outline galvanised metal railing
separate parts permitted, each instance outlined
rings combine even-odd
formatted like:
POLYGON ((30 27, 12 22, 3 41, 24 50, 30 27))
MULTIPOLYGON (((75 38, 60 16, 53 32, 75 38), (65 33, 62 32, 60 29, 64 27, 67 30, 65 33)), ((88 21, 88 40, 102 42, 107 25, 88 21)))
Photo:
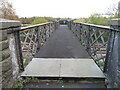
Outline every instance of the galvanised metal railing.
POLYGON ((109 53, 109 48, 112 48, 107 46, 109 45, 107 44, 113 43, 109 40, 111 37, 112 30, 113 31, 118 31, 120 30, 109 28, 111 27, 96 25, 84 23, 76 23, 72 21, 69 21, 68 26, 70 29, 77 37, 83 46, 85 47, 92 59, 94 59, 97 64, 101 69, 103 71, 105 71, 106 66, 105 63, 107 62, 105 62, 108 57, 107 54, 108 51, 109 53))
POLYGON ((54 22, 52 23, 47 23, 39 24, 31 26, 21 28, 20 32, 21 46, 23 54, 23 56, 33 56, 38 52, 40 48, 46 41, 50 36, 55 29, 56 31, 56 29, 58 25, 57 24, 59 23, 54 22))
POLYGON ((54 22, 45 23, 29 26, 20 28, 20 27, 15 28, 14 26, 14 30, 12 27, 10 31, 9 29, 9 34, 11 37, 10 36, 10 41, 13 41, 14 40, 13 46, 11 47, 15 47, 16 52, 16 57, 17 57, 20 69, 22 72, 24 69, 24 65, 26 60, 28 60, 28 61, 33 58, 40 49, 48 39, 54 31, 58 28, 59 24, 59 22, 58 21, 54 21, 54 22), (15 43, 15 46, 14 45, 15 43))

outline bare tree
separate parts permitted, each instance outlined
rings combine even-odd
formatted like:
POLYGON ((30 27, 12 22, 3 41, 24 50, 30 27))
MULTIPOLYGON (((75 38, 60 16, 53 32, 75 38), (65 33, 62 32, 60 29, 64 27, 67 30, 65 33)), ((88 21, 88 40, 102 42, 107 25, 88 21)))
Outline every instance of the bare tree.
POLYGON ((114 4, 108 8, 107 14, 106 12, 105 15, 112 16, 113 17, 117 17, 118 18, 120 14, 120 2, 119 0, 118 4, 114 4))
POLYGON ((118 3, 118 14, 120 14, 120 0, 118 3))
POLYGON ((1 0, 0 3, 0 18, 2 18, 14 20, 18 20, 19 19, 17 15, 15 14, 15 10, 13 8, 12 4, 9 3, 8 0, 1 0))

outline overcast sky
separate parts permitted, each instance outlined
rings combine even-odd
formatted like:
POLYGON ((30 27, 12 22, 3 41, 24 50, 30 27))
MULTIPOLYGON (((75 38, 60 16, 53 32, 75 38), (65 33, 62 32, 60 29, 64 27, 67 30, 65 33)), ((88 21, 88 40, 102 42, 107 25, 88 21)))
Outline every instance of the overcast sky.
POLYGON ((107 12, 108 8, 114 4, 117 4, 119 0, 9 0, 13 5, 14 9, 15 9, 18 16, 23 17, 41 16, 45 16, 58 17, 65 17, 76 18, 87 17, 94 13, 103 13, 107 12))

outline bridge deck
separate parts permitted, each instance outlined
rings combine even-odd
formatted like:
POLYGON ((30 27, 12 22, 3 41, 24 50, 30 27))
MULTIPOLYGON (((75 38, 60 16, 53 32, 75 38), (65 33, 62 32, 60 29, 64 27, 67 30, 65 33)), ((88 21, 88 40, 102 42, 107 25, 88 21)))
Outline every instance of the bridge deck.
POLYGON ((95 63, 90 57, 84 47, 80 44, 78 40, 67 27, 66 25, 61 25, 58 30, 57 29, 45 44, 40 50, 33 60, 30 63, 26 68, 22 76, 28 76, 45 77, 87 77, 100 78, 104 78, 104 76, 102 72, 95 63))
POLYGON ((77 37, 74 36, 72 32, 68 29, 67 25, 60 25, 60 27, 53 33, 49 39, 45 44, 40 50, 35 57, 36 58, 90 58, 90 57, 85 49, 80 43, 77 38, 77 37))
POLYGON ((68 28, 67 26, 63 25, 61 25, 58 30, 57 29, 45 44, 40 50, 37 54, 28 65, 25 69, 21 76, 24 77, 39 77, 40 79, 38 84, 38 82, 36 83, 31 82, 27 83, 25 87, 29 87, 36 88, 34 87, 48 88, 52 87, 53 88, 59 88, 63 87, 68 88, 100 88, 105 87, 104 84, 105 77, 103 73, 93 60, 92 60, 85 49, 80 43, 78 40, 68 28), (56 78, 58 79, 62 78, 62 83, 64 79, 64 82, 67 82, 61 85, 60 83, 56 83, 59 81, 52 82, 51 79, 56 78), (43 78, 48 79, 47 85, 46 82, 41 82, 42 77, 43 78), (91 80, 93 79, 96 78, 97 80, 98 81, 91 80), (71 79, 75 81, 71 83, 71 79), (78 82, 76 84, 76 80, 77 78, 78 82), (85 79, 86 80, 83 80, 81 79, 85 79), (50 77, 50 81, 49 79, 50 77), (66 80, 67 79, 69 80, 66 80), (48 85, 49 84, 51 85, 48 85))

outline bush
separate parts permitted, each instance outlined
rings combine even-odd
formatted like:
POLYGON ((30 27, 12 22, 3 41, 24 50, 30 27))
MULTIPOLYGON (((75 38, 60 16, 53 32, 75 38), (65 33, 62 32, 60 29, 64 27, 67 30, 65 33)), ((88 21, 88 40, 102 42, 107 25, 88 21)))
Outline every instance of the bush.
POLYGON ((43 17, 39 17, 35 19, 31 24, 33 25, 43 23, 45 23, 49 21, 47 20, 43 17))

